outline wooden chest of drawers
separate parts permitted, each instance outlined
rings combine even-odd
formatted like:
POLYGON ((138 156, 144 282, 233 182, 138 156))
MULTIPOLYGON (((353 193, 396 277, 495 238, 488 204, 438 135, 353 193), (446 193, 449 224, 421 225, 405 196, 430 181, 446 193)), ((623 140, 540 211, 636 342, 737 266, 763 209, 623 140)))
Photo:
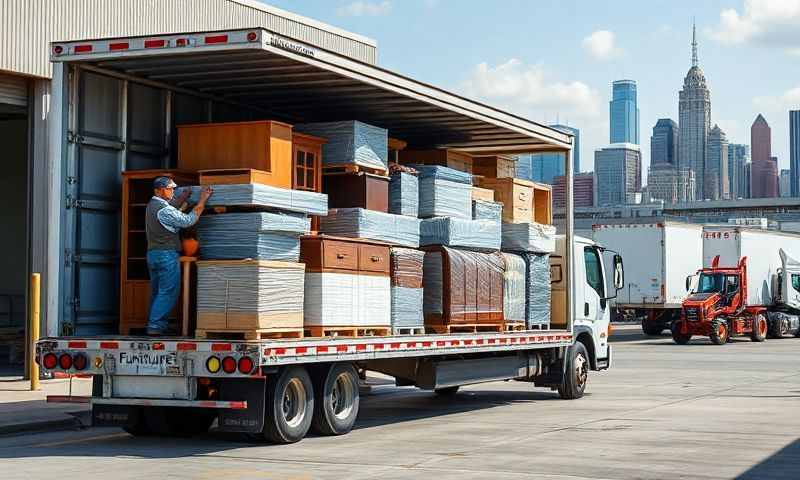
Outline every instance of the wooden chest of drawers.
POLYGON ((389 247, 364 241, 334 237, 316 236, 308 236, 301 239, 301 252, 300 261, 306 264, 307 271, 312 272, 335 271, 355 274, 359 273, 385 276, 389 276, 389 247))

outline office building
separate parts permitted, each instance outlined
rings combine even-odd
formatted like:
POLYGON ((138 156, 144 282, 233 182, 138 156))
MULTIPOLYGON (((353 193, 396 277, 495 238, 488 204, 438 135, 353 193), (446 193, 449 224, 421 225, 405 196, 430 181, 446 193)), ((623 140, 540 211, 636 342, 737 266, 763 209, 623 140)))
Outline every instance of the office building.
MULTIPOLYGON (((779 197, 792 197, 791 184, 791 169, 781 169, 779 177, 779 197)), ((777 164, 777 158, 776 161, 777 164)))
POLYGON ((637 86, 635 80, 619 80, 612 83, 612 99, 609 104, 610 134, 610 143, 630 143, 639 145, 639 111, 637 103, 637 86))
POLYGON ((705 77, 698 64, 696 32, 693 26, 692 57, 692 65, 685 78, 683 88, 679 93, 679 143, 678 163, 680 168, 688 168, 693 170, 695 177, 695 197, 699 199, 710 198, 704 193, 705 181, 705 158, 707 151, 707 139, 710 128, 711 110, 710 92, 707 86, 705 77))
POLYGON ((677 167, 678 139, 678 125, 671 119, 667 118, 663 118, 658 120, 653 129, 650 141, 651 147, 651 152, 650 163, 653 164, 667 163, 677 167))
POLYGON ((595 151, 595 170, 597 198, 597 206, 623 204, 636 193, 641 193, 641 153, 638 145, 627 143, 617 143, 595 151))
POLYGON ((751 154, 752 158, 751 177, 751 190, 752 198, 772 198, 778 196, 778 172, 777 163, 771 153, 771 128, 763 116, 759 113, 751 127, 751 154))
POLYGON ((728 167, 728 142, 725 134, 716 124, 709 132, 705 175, 704 176, 706 183, 704 190, 706 194, 705 198, 716 200, 730 198, 730 189, 728 167))
MULTIPOLYGON (((594 206, 594 173, 590 172, 586 173, 578 173, 573 178, 573 202, 575 207, 590 207, 594 206)), ((555 177, 552 192, 554 209, 563 209, 566 205, 566 197, 565 186, 566 188, 565 175, 555 177)))
MULTIPOLYGON (((517 157, 517 177, 521 178, 549 184, 553 185, 555 176, 565 175, 564 154, 560 153, 540 153, 538 154, 522 154, 517 157)), ((580 171, 580 133, 579 129, 569 126, 556 124, 551 127, 562 131, 574 135, 573 154, 573 175, 580 171)))
POLYGON ((789 150, 790 158, 790 169, 791 175, 790 184, 792 197, 800 197, 800 110, 793 110, 789 112, 789 126, 790 146, 789 150))
POLYGON ((750 189, 746 182, 744 169, 746 164, 750 161, 750 149, 749 145, 743 144, 731 144, 728 144, 728 162, 729 188, 732 199, 739 198, 747 198, 747 191, 750 189))
POLYGON ((747 162, 745 165, 743 170, 744 174, 743 176, 744 180, 744 195, 741 196, 744 198, 753 198, 752 193, 752 162, 747 162))

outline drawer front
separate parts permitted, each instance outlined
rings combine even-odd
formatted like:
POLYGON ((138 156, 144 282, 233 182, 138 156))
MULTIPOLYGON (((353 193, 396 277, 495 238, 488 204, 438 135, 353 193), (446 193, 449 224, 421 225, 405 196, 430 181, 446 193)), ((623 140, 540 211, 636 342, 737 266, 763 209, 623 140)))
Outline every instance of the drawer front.
POLYGON ((359 245, 359 270, 363 271, 380 272, 384 272, 388 274, 390 269, 389 254, 389 247, 370 245, 359 245))
POLYGON ((323 241, 323 268, 333 268, 351 270, 355 271, 358 270, 358 245, 336 241, 323 241))

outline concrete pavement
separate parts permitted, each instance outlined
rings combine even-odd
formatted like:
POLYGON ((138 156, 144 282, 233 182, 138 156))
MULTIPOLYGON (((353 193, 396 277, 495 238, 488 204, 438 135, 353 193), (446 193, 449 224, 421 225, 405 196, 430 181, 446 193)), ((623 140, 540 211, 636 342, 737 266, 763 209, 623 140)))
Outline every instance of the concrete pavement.
POLYGON ((687 346, 675 346, 668 337, 653 339, 641 337, 634 328, 622 328, 614 335, 616 352, 613 370, 591 375, 587 395, 578 401, 562 401, 553 393, 516 382, 501 382, 469 387, 450 400, 410 388, 376 387, 362 402, 362 412, 355 431, 343 437, 310 437, 295 445, 273 446, 212 434, 192 439, 133 438, 115 428, 0 437, 0 458, 7 478, 45 478, 57 473, 61 478, 115 477, 119 479, 144 477, 276 479, 331 478, 365 479, 426 478, 448 479, 525 478, 591 479, 664 478, 800 478, 800 370, 798 364, 799 339, 770 340, 760 345, 741 339, 720 347, 700 339, 687 346))
POLYGON ((41 389, 37 391, 29 391, 30 382, 16 377, 0 377, 0 435, 14 433, 79 427, 89 419, 88 412, 89 406, 85 404, 61 404, 47 403, 45 398, 49 395, 69 395, 71 386, 72 395, 80 396, 91 394, 91 380, 82 378, 64 379, 42 380, 40 383, 41 389))

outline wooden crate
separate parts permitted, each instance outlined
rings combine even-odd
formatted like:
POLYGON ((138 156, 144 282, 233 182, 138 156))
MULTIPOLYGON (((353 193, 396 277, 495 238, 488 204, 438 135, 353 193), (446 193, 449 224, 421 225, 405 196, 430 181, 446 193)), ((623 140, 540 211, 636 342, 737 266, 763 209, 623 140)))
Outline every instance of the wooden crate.
POLYGON ((552 214, 552 188, 550 185, 534 182, 533 201, 534 206, 533 219, 536 223, 551 225, 553 223, 552 214))
POLYGON ((444 149, 436 149, 432 150, 403 150, 399 152, 400 163, 405 165, 412 164, 439 165, 470 173, 473 173, 473 157, 465 153, 444 149))
POLYGON ((473 174, 483 176, 487 178, 514 178, 516 175, 516 161, 513 156, 495 155, 493 156, 482 156, 473 158, 473 174))
POLYGON ((508 223, 531 223, 534 219, 534 190, 535 186, 534 182, 512 178, 479 178, 480 187, 490 189, 494 191, 496 201, 503 203, 502 221, 508 223))
POLYGON ((329 174, 323 175, 323 192, 328 195, 328 208, 361 208, 388 213, 388 203, 389 177, 359 172, 357 173, 329 174))
POLYGON ((476 200, 489 201, 493 202, 495 198, 493 190, 485 188, 477 187, 472 187, 472 200, 476 200))

